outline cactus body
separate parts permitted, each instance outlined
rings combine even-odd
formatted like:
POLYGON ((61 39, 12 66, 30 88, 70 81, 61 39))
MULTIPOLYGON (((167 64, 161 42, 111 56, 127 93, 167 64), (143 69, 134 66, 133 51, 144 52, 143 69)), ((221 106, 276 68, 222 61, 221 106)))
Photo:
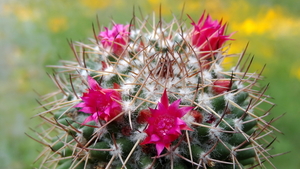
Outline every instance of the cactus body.
MULTIPOLYGON (((48 145, 42 153, 42 168, 52 167, 65 168, 144 168, 172 168, 176 169, 205 168, 221 169, 245 168, 257 165, 264 166, 262 160, 270 163, 268 151, 264 147, 270 143, 266 139, 274 128, 264 120, 266 115, 257 106, 263 102, 272 105, 267 96, 256 90, 256 82, 261 78, 260 74, 244 72, 243 66, 237 64, 231 71, 223 71, 222 66, 223 58, 235 56, 227 53, 229 47, 222 44, 232 35, 225 35, 224 30, 225 25, 212 20, 209 16, 204 20, 204 14, 197 25, 193 21, 193 28, 189 28, 183 23, 175 19, 168 24, 161 20, 157 24, 149 26, 150 22, 146 20, 141 20, 135 17, 130 25, 123 26, 119 24, 114 25, 112 30, 106 29, 96 39, 92 39, 90 44, 76 43, 70 45, 78 62, 63 61, 63 65, 54 67, 60 71, 52 77, 60 91, 46 96, 44 100, 49 100, 49 95, 55 99, 51 102, 46 104, 47 110, 37 115, 43 119, 43 125, 46 132, 40 133, 43 144, 48 145), (205 34, 207 30, 198 31, 201 27, 202 22, 216 28, 215 32, 203 38, 199 33, 205 34), (175 116, 175 112, 180 114, 175 116)), ((241 61, 244 52, 238 55, 241 61)))

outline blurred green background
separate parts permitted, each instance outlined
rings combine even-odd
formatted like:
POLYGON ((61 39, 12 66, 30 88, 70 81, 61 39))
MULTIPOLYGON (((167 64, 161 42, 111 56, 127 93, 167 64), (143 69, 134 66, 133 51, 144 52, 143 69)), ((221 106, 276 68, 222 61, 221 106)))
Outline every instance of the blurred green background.
POLYGON ((232 38, 237 39, 231 42, 231 52, 241 52, 249 40, 250 42, 247 54, 256 56, 251 71, 260 70, 266 62, 267 66, 263 74, 266 78, 261 82, 262 86, 270 82, 270 87, 267 93, 276 99, 270 99, 277 105, 271 113, 269 119, 276 117, 284 113, 288 113, 273 124, 282 131, 284 135, 277 133, 278 138, 274 145, 273 154, 292 151, 284 156, 274 158, 273 162, 279 169, 283 168, 294 169, 300 168, 299 152, 300 126, 298 121, 300 117, 299 102, 300 89, 299 85, 300 77, 300 14, 300 1, 296 0, 283 1, 279 0, 225 0, 160 0, 109 0, 54 0, 48 1, 44 0, 0 0, 0 79, 0 168, 7 169, 21 169, 34 168, 33 162, 41 148, 39 144, 27 137, 24 133, 32 134, 29 127, 35 127, 40 122, 38 118, 31 119, 38 111, 34 108, 38 106, 35 100, 39 97, 35 91, 43 95, 56 89, 46 73, 53 71, 45 67, 46 65, 57 64, 59 59, 74 59, 66 40, 82 41, 87 42, 88 37, 93 37, 92 23, 96 23, 97 15, 101 26, 109 26, 112 20, 118 23, 126 24, 131 20, 133 6, 140 8, 144 15, 150 14, 154 11, 158 13, 160 3, 162 7, 162 13, 166 21, 170 20, 174 15, 178 17, 185 2, 185 13, 190 15, 197 21, 204 9, 215 19, 222 19, 229 23, 228 32, 238 31, 232 38))

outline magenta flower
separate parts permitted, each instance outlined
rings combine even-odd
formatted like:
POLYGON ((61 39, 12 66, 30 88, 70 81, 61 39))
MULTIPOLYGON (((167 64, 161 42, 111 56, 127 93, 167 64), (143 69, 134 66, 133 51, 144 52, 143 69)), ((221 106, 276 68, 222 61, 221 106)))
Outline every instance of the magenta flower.
POLYGON ((113 26, 112 30, 108 30, 107 26, 106 28, 105 26, 105 31, 99 33, 98 37, 101 41, 101 44, 106 48, 111 48, 113 53, 118 56, 122 56, 121 55, 124 51, 126 44, 127 46, 129 33, 127 30, 129 26, 130 25, 127 25, 117 24, 113 26))
POLYGON ((181 130, 191 130, 181 118, 194 107, 187 107, 179 108, 180 99, 175 101, 170 105, 169 104, 168 98, 167 94, 165 90, 162 96, 161 101, 158 105, 158 109, 153 109, 149 108, 151 112, 151 116, 147 119, 148 125, 147 129, 144 131, 147 133, 147 137, 145 139, 141 144, 156 144, 157 155, 160 155, 164 148, 170 149, 171 142, 177 139, 181 134, 181 130))
POLYGON ((92 114, 88 117, 87 117, 83 123, 84 124, 90 121, 95 121, 102 120, 109 121, 118 115, 122 111, 122 107, 120 103, 121 99, 120 93, 113 89, 105 89, 101 88, 99 84, 92 77, 88 76, 88 78, 89 88, 87 93, 83 93, 83 95, 81 98, 83 102, 79 103, 74 107, 81 107, 80 111, 85 113, 92 114))
POLYGON ((225 30, 226 24, 222 25, 222 20, 218 22, 218 20, 213 21, 210 15, 207 15, 206 19, 204 19, 205 15, 205 11, 199 20, 197 24, 196 24, 191 18, 192 22, 191 24, 195 27, 194 28, 191 35, 192 45, 196 47, 201 51, 210 51, 201 54, 200 57, 209 54, 213 51, 218 49, 228 40, 234 40, 229 38, 234 34, 232 33, 228 35, 225 35, 225 30))

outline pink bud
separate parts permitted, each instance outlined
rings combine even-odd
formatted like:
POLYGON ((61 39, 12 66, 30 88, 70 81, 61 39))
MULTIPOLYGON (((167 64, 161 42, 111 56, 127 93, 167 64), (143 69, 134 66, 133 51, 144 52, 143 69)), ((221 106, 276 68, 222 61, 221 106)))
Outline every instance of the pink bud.
POLYGON ((143 124, 147 122, 147 120, 151 115, 151 113, 149 109, 144 109, 140 111, 138 117, 137 116, 137 121, 139 124, 143 124))
POLYGON ((212 88, 215 94, 221 94, 230 90, 231 86, 231 81, 229 80, 218 80, 213 83, 213 87, 212 88))
POLYGON ((191 110, 190 113, 190 115, 194 117, 195 121, 195 122, 200 123, 202 123, 203 119, 203 115, 201 114, 202 113, 196 110, 191 110))

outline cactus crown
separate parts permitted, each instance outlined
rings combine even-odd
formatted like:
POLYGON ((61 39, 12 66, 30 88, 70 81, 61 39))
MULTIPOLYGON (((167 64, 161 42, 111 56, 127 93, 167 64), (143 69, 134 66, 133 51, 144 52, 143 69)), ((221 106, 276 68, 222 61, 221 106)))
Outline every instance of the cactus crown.
POLYGON ((58 90, 41 98, 42 105, 46 110, 36 115, 42 119, 41 131, 36 131, 39 137, 38 141, 46 146, 41 153, 41 168, 131 168, 170 168, 174 169, 185 168, 249 168, 257 166, 263 166, 265 161, 270 163, 268 149, 272 132, 277 129, 263 119, 270 113, 258 107, 262 102, 273 106, 264 93, 266 89, 257 90, 257 81, 261 79, 260 73, 248 73, 249 65, 241 63, 245 50, 239 54, 228 54, 229 46, 223 43, 229 40, 232 34, 226 35, 225 30, 226 24, 212 20, 210 16, 203 14, 198 23, 192 22, 192 28, 188 28, 185 24, 175 18, 169 23, 153 18, 153 24, 147 19, 133 18, 129 25, 114 24, 112 28, 106 28, 88 44, 78 42, 69 44, 75 55, 76 61, 62 61, 62 65, 54 66, 58 71, 51 77, 57 86, 58 90), (225 57, 239 57, 238 63, 229 71, 224 71, 222 65, 225 57))

